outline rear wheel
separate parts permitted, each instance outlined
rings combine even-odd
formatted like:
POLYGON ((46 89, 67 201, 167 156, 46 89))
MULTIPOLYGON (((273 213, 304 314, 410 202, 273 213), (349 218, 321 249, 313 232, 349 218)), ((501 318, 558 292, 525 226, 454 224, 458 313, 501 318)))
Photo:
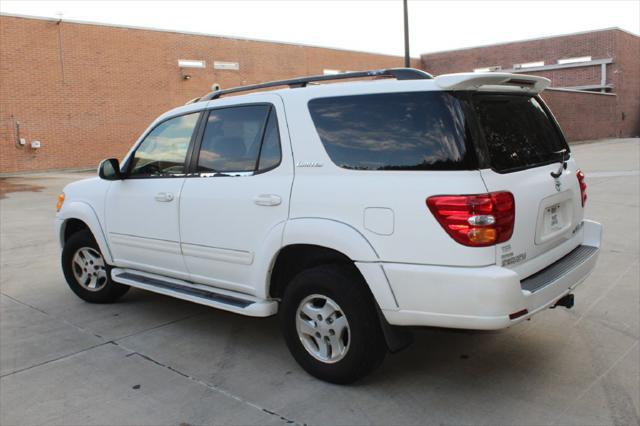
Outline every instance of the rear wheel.
POLYGON ((281 317, 285 339, 292 354, 298 363, 310 374, 328 382, 344 384, 353 382, 373 371, 384 360, 386 348, 375 308, 375 302, 362 279, 353 269, 345 265, 322 265, 299 273, 286 289, 282 302, 281 317))
POLYGON ((87 230, 82 230, 70 236, 63 247, 62 256, 62 268, 67 282, 72 291, 83 300, 94 303, 107 303, 114 302, 127 292, 129 287, 112 281, 110 275, 110 268, 105 261, 91 233, 87 230))

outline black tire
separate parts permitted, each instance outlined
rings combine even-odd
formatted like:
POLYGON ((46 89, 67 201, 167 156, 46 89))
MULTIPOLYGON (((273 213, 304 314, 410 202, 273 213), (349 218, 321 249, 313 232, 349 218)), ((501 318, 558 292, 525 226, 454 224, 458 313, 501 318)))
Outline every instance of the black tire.
MULTIPOLYGON (((111 267, 103 260, 106 272, 106 279, 100 279, 99 289, 93 291, 86 288, 79 282, 74 273, 74 269, 77 265, 74 266, 74 257, 80 249, 91 250, 102 256, 98 246, 89 230, 83 230, 77 232, 70 236, 63 247, 61 259, 62 267, 65 278, 70 288, 77 296, 86 301, 92 303, 109 303, 114 302, 124 295, 129 289, 129 286, 123 285, 112 281, 110 275, 111 267)), ((93 263, 87 267, 94 268, 93 263)))
POLYGON ((387 351, 376 310, 375 301, 362 277, 354 270, 352 265, 329 264, 307 269, 297 275, 286 288, 281 305, 280 319, 287 345, 294 358, 308 373, 324 381, 339 384, 351 383, 369 374, 381 364, 387 351), (296 322, 299 308, 302 302, 312 295, 320 295, 330 298, 338 305, 348 322, 349 344, 343 357, 336 362, 329 363, 316 359, 305 347, 302 337, 298 334, 296 322))

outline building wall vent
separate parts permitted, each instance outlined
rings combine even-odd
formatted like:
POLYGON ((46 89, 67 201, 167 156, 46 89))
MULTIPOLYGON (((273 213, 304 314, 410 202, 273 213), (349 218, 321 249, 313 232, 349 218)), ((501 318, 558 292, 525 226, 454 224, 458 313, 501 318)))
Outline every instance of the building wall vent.
POLYGON ((583 57, 564 58, 557 61, 558 64, 567 64, 583 62, 589 62, 593 59, 592 58, 591 56, 581 56, 583 57))
POLYGON ((225 70, 239 70, 239 64, 240 63, 236 62, 215 61, 214 62, 214 66, 213 64, 214 69, 225 70))
POLYGON ((516 69, 523 69, 528 68, 541 67, 545 65, 545 61, 534 61, 536 62, 531 62, 518 64, 514 64, 513 68, 516 69))
POLYGON ((178 62, 178 66, 181 68, 205 68, 206 64, 205 61, 201 60, 179 59, 178 62))

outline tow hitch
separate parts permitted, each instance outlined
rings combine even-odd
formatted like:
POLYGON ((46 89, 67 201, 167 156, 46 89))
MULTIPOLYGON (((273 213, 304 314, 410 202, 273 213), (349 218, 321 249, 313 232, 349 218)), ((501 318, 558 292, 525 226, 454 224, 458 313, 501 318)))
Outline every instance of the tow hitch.
POLYGON ((553 309, 559 306, 566 307, 564 308, 570 309, 574 306, 575 300, 573 299, 575 299, 573 294, 567 294, 558 300, 551 308, 552 309, 553 309))

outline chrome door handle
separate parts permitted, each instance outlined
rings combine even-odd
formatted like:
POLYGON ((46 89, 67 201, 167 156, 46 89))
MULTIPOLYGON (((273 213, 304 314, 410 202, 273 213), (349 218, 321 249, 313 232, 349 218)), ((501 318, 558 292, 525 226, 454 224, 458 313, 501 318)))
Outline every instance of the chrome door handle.
POLYGON ((260 194, 253 198, 255 204, 261 206, 276 206, 281 204, 282 200, 280 196, 273 194, 260 194))
POLYGON ((171 193, 165 192, 161 192, 157 194, 156 193, 155 199, 156 201, 161 202, 169 202, 173 201, 174 197, 175 196, 171 193))

